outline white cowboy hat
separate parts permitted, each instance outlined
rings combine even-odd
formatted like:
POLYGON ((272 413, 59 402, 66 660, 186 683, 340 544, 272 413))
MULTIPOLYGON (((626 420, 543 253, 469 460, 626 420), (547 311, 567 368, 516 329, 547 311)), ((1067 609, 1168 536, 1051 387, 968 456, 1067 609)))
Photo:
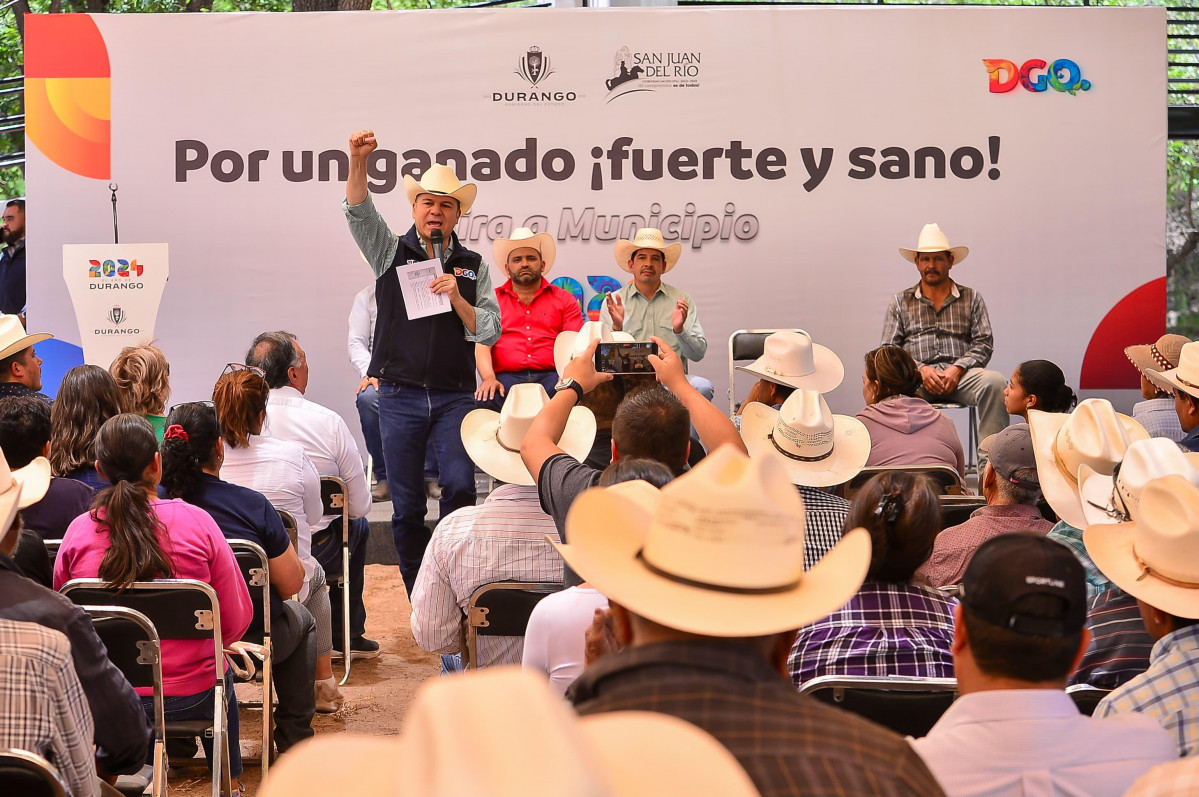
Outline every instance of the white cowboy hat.
POLYGON ((869 458, 871 443, 868 431, 862 422, 853 417, 832 414, 822 395, 814 390, 797 390, 788 397, 779 411, 759 402, 749 402, 743 410, 741 417, 741 435, 751 457, 780 457, 793 483, 813 487, 825 487, 847 482, 860 472, 869 458))
POLYGON ((675 717, 657 712, 619 711, 580 717, 538 677, 516 667, 494 667, 452 678, 430 680, 420 688, 397 738, 346 734, 320 736, 296 746, 297 755, 282 756, 260 792, 261 797, 322 797, 333 793, 363 797, 425 797, 429 795, 487 795, 491 797, 550 795, 557 797, 647 797, 675 793, 756 797, 758 793, 748 776, 729 751, 699 727, 675 717))
POLYGON ((433 164, 423 174, 419 182, 409 175, 404 175, 405 190, 409 204, 415 204, 417 197, 423 193, 448 196, 459 201, 461 215, 467 215, 476 198, 477 188, 473 183, 461 184, 453 169, 443 164, 433 164))
POLYGON ((763 355, 748 366, 737 366, 737 370, 753 374, 765 380, 799 389, 815 390, 824 393, 831 391, 842 382, 844 375, 843 364, 834 352, 827 347, 813 342, 810 335, 805 331, 780 330, 769 335, 763 341, 763 355))
POLYGON ((534 233, 531 229, 522 227, 515 229, 510 239, 496 239, 493 243, 493 257, 496 264, 507 272, 506 264, 508 256, 515 250, 521 248, 532 248, 539 252, 544 265, 542 275, 548 274, 552 267, 556 256, 556 243, 552 235, 546 233, 534 233))
POLYGON ((965 260, 969 251, 968 247, 963 246, 951 247, 945 235, 936 223, 925 224, 920 233, 916 248, 912 249, 900 247, 899 251, 902 257, 910 262, 915 262, 917 255, 921 253, 947 251, 951 254, 955 265, 965 260))
POLYGON ((28 334, 18 316, 5 314, 0 316, 0 360, 31 346, 53 337, 53 335, 46 333, 28 334))
POLYGON ((1127 346, 1124 351, 1129 360, 1145 378, 1161 390, 1172 392, 1172 385, 1159 378, 1153 378, 1149 374, 1173 369, 1178 366, 1183 346, 1190 342, 1188 338, 1174 334, 1162 335, 1154 344, 1127 346))
POLYGON ((1085 528, 1086 522, 1079 494, 1079 469, 1085 464, 1095 473, 1111 475, 1133 441, 1149 438, 1148 434, 1138 422, 1128 416, 1116 413, 1109 400, 1092 398, 1081 401, 1071 413, 1051 413, 1033 409, 1028 411, 1028 419, 1042 495, 1061 519, 1075 528, 1085 528))
POLYGON ((653 249, 663 253, 665 264, 664 272, 670 271, 678 261, 682 248, 682 243, 666 244, 661 231, 655 228, 639 228, 632 241, 622 239, 617 241, 615 248, 615 259, 619 266, 627 272, 632 273, 629 263, 635 252, 640 249, 653 249))
POLYGON ((600 592, 636 614, 673 629, 714 637, 760 636, 789 630, 826 616, 843 606, 857 592, 869 568, 871 543, 866 529, 853 529, 812 569, 804 573, 804 505, 777 456, 751 460, 728 445, 705 457, 695 468, 662 488, 652 511, 639 502, 601 487, 583 492, 571 506, 566 525, 568 544, 553 543, 567 564, 600 592))
POLYGON ((1099 474, 1086 464, 1079 466, 1079 488, 1082 510, 1088 525, 1121 523, 1136 519, 1145 486, 1151 481, 1172 474, 1181 475, 1190 483, 1199 488, 1199 454, 1185 453, 1169 438, 1150 438, 1133 442, 1112 475, 1099 474))
POLYGON ((1134 597, 1162 611, 1184 618, 1199 618, 1199 489, 1180 475, 1173 474, 1150 482, 1144 489, 1136 519, 1129 523, 1093 525, 1085 529, 1083 539, 1087 551, 1097 568, 1118 587, 1134 597))
POLYGON ((582 355, 593 341, 598 340, 602 342, 632 342, 636 339, 630 334, 622 331, 613 331, 609 325, 599 321, 586 321, 578 331, 563 331, 556 337, 554 345, 554 361, 557 372, 560 376, 568 363, 576 357, 582 355))
MULTIPOLYGON (((500 412, 488 409, 475 409, 464 417, 460 430, 463 443, 472 461, 492 477, 506 483, 521 485, 534 485, 535 481, 522 461, 519 450, 524 437, 536 416, 551 401, 543 385, 536 383, 524 383, 512 386, 508 391, 500 412)), ((596 433, 596 421, 593 413, 586 407, 576 406, 571 409, 565 429, 558 444, 561 449, 577 461, 582 461, 589 455, 596 433)))
POLYGON ((1147 369, 1143 372, 1150 381, 1160 385, 1168 390, 1175 388, 1199 398, 1199 342, 1189 342, 1182 346, 1179 356, 1178 366, 1172 369, 1160 371, 1153 369, 1147 369))

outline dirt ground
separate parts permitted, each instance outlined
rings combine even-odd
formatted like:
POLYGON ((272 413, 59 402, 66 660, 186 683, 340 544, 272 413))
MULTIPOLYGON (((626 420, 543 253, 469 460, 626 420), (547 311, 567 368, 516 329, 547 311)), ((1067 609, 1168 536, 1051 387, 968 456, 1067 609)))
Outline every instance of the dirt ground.
MULTIPOLYGON (((374 735, 396 735, 417 688, 428 679, 438 677, 441 659, 418 648, 409 631, 410 608, 397 567, 387 565, 368 565, 364 597, 368 614, 367 635, 380 643, 381 655, 371 661, 354 660, 349 682, 341 688, 346 697, 345 706, 334 715, 317 714, 313 724, 317 735, 345 732, 374 735)), ((241 713, 242 750, 245 763, 243 778, 250 794, 256 795, 261 773, 256 763, 260 752, 260 713, 244 709, 241 713)), ((193 771, 177 773, 170 781, 170 794, 182 797, 205 797, 211 794, 211 781, 206 772, 201 778, 193 771)), ((340 662, 334 661, 334 674, 340 680, 342 672, 340 662)), ((257 691, 244 686, 238 692, 249 697, 257 691)))

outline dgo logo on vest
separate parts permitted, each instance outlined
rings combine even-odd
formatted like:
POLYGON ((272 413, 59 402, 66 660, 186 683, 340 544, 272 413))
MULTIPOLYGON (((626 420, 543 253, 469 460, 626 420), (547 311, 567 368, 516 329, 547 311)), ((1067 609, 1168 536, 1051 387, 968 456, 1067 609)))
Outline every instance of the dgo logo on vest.
POLYGON ((1018 85, 1031 92, 1043 92, 1050 88, 1073 95, 1080 91, 1089 91, 1092 87, 1092 83, 1082 77, 1081 68, 1071 59, 1057 59, 1051 63, 1036 58, 1025 61, 1019 68, 1013 61, 1003 59, 982 59, 989 76, 989 92, 994 93, 1004 93, 1012 91, 1018 85))
POLYGON ((475 271, 461 268, 456 266, 453 271, 455 277, 464 277, 472 280, 476 280, 477 276, 475 271))

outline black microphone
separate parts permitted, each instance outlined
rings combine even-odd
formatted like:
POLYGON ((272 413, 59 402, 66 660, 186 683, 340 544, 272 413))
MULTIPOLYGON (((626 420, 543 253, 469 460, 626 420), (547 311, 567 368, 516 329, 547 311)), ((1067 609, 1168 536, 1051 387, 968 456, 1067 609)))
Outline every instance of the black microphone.
POLYGON ((445 268, 443 243, 444 237, 440 229, 435 229, 430 231, 430 241, 433 251, 433 257, 442 263, 444 273, 452 273, 445 268))

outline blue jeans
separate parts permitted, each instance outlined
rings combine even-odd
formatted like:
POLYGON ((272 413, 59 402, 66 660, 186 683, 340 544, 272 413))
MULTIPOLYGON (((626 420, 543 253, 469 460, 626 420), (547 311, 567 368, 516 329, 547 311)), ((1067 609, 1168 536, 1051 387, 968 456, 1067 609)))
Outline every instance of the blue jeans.
POLYGON ((498 392, 489 400, 481 400, 476 402, 478 407, 497 411, 501 410, 505 397, 514 385, 526 383, 540 383, 552 398, 555 386, 559 380, 559 376, 555 370, 542 371, 538 370, 526 370, 513 372, 496 372, 496 378, 504 388, 505 396, 500 396, 498 392))
POLYGON ((381 380, 379 392, 380 427, 389 488, 393 504, 392 533, 399 560, 399 567, 407 591, 410 596, 431 534, 424 524, 427 508, 424 481, 425 455, 430 438, 437 457, 442 491, 439 508, 441 518, 461 507, 475 505, 474 465, 461 442, 460 429, 464 417, 475 408, 473 392, 425 389, 381 380))
MULTIPOLYGON (((166 722, 212 719, 214 712, 215 687, 204 692, 188 696, 164 697, 164 714, 166 722)), ((231 671, 226 670, 224 680, 227 722, 226 738, 228 744, 230 777, 235 779, 241 777, 243 766, 240 745, 240 730, 238 705, 231 671)), ((201 737, 201 741, 210 772, 212 768, 213 744, 211 738, 201 737)), ((148 717, 153 721, 154 713, 153 697, 143 696, 141 700, 148 717)), ((152 764, 153 749, 151 745, 147 763, 152 764)))
MULTIPOLYGON (((356 404, 365 444, 372 461, 372 471, 376 482, 387 482, 387 477, 379 422, 378 393, 372 384, 356 396, 356 404)), ((426 455, 425 480, 437 482, 438 477, 438 468, 434 450, 430 441, 426 455)))

